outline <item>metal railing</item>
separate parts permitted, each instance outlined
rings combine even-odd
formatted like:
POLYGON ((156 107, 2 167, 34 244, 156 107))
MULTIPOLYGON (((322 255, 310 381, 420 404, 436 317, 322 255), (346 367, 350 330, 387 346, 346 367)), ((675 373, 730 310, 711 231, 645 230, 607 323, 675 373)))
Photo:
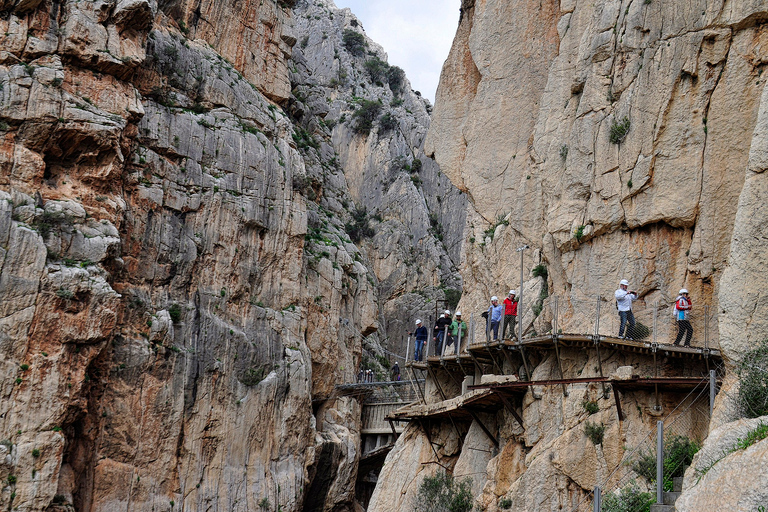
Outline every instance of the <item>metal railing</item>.
POLYGON ((673 491, 673 476, 681 475, 690 460, 680 456, 687 451, 691 456, 707 433, 715 384, 714 371, 709 378, 702 379, 702 384, 693 390, 667 415, 646 431, 632 449, 626 449, 620 463, 606 476, 598 479, 598 485, 571 508, 571 512, 601 512, 607 503, 614 504, 621 502, 624 511, 647 510, 647 503, 662 503, 664 491, 673 491), (663 482, 660 487, 656 482, 663 482))
MULTIPOLYGON (((517 316, 510 318, 502 313, 495 331, 491 318, 485 319, 480 312, 472 312, 464 318, 468 325, 468 333, 461 341, 462 352, 469 345, 490 343, 498 339, 520 339, 520 321, 522 321, 522 340, 553 334, 573 334, 597 337, 619 337, 620 318, 614 298, 596 297, 592 299, 567 298, 553 296, 524 303, 517 316)), ((679 330, 679 323, 674 314, 674 303, 650 302, 639 300, 633 303, 632 313, 634 324, 629 320, 622 335, 633 340, 664 345, 675 344, 679 330)), ((691 333, 690 342, 691 347, 707 349, 719 349, 718 335, 719 331, 716 310, 709 305, 694 305, 687 315, 691 333)), ((424 357, 437 355, 431 332, 424 350, 424 357)), ((407 360, 413 360, 413 340, 409 338, 407 360)), ((689 336, 685 330, 679 344, 684 345, 689 336)), ((450 347, 445 354, 456 353, 450 347)))

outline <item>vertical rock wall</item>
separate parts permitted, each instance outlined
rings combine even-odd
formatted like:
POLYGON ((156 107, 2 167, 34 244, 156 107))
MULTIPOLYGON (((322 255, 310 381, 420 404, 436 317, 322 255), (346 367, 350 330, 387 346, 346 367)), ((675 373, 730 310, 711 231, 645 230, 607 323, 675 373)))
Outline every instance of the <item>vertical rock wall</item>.
MULTIPOLYGON (((462 1, 462 19, 443 73, 425 149, 470 199, 460 269, 465 283, 462 310, 485 309, 488 298, 518 285, 520 266, 514 249, 526 243, 534 249, 524 265, 528 287, 536 280, 528 273, 537 263, 548 268, 548 293, 566 299, 559 306, 574 311, 599 295, 610 300, 620 278, 628 278, 647 305, 658 301, 665 312, 681 286, 689 289, 698 304, 711 304, 720 317, 714 332, 728 365, 753 341, 764 339, 761 263, 767 245, 758 233, 765 136, 763 119, 766 21, 768 14, 761 2, 699 2, 689 3, 610 1, 518 2, 462 1)), ((513 510, 571 509, 619 463, 626 447, 636 446, 655 423, 651 396, 643 392, 622 395, 625 420, 619 423, 609 400, 599 400, 600 410, 591 420, 606 426, 603 445, 592 445, 584 434, 585 412, 580 404, 595 397, 596 388, 572 385, 566 398, 559 389, 535 388, 527 392, 521 408, 525 431, 506 412, 484 420, 502 440, 498 452, 487 446, 475 423, 457 429, 445 423, 411 427, 387 460, 369 510, 386 510, 393 495, 401 507, 413 506, 421 480, 443 466, 459 478, 470 477, 475 499, 487 510, 501 509, 501 500, 513 510), (489 448, 489 458, 477 454, 489 448)), ((711 477, 712 485, 697 485, 697 474, 689 474, 681 505, 686 511, 721 508, 719 482, 739 482, 740 454, 735 454, 711 477)), ((563 352, 565 376, 593 375, 597 366, 593 355, 563 352)), ((744 485, 746 496, 728 488, 728 507, 748 511, 762 502, 756 486, 744 485)), ((732 375, 718 398, 714 427, 731 420, 732 375)), ((534 379, 560 378, 556 362, 552 357, 535 362, 534 379)), ((706 437, 709 419, 688 411, 691 437, 706 437)), ((643 375, 643 359, 613 354, 608 366, 633 365, 643 375)), ((584 319, 575 314, 560 325, 566 332, 583 327, 584 319)), ((750 449, 747 467, 763 459, 764 442, 750 449)), ((711 454, 726 446, 719 434, 703 450, 711 454)), ((671 397, 666 411, 682 397, 671 397)))
MULTIPOLYGON (((400 340, 415 315, 428 313, 447 288, 461 290, 456 267, 461 230, 448 227, 454 215, 463 226, 464 199, 421 149, 429 119, 426 102, 413 93, 404 77, 395 92, 371 80, 363 58, 349 55, 342 42, 342 29, 352 27, 353 15, 328 3, 301 4, 269 0, 236 5, 132 2, 5 2, 0 27, 0 341, 5 374, 0 405, 0 506, 21 510, 106 510, 211 509, 352 510, 358 457, 360 405, 354 400, 333 398, 334 384, 353 381, 363 359, 385 376, 383 362, 405 352, 400 340), (353 130, 357 95, 388 102, 400 97, 401 105, 389 111, 396 128, 375 128, 366 137, 353 130), (352 241, 355 213, 364 205, 375 233, 352 241), (308 44, 290 62, 296 12, 308 44), (326 52, 336 56, 336 85, 321 74, 326 52)), ((372 53, 385 61, 385 53, 368 40, 372 53)))

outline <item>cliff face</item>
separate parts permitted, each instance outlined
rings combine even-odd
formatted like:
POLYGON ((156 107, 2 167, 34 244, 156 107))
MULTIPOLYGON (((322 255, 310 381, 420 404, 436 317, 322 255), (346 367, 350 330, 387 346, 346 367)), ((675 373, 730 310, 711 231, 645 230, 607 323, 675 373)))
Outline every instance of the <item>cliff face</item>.
MULTIPOLYGON (((359 442, 359 410, 356 401, 329 400, 334 384, 352 381, 365 356, 379 372, 387 350, 401 354, 400 335, 411 327, 403 309, 425 315, 446 290, 462 286, 455 269, 461 232, 447 228, 450 215, 462 226, 466 201, 421 149, 429 119, 425 102, 413 93, 403 76, 398 86, 376 85, 363 65, 372 55, 351 56, 342 41, 343 28, 364 34, 355 18, 329 4, 266 1, 242 4, 121 2, 5 2, 0 9, 0 100, 0 347, 5 375, 0 406, 2 507, 24 510, 154 510, 158 508, 218 509, 351 510, 359 442), (368 135, 356 130, 354 111, 361 98, 383 102, 396 126, 382 129, 378 115, 368 135), (290 62, 296 27, 309 39, 290 62), (333 61, 334 85, 323 68, 333 61)), ((365 38, 375 57, 386 55, 365 38)))
MULTIPOLYGON (((565 333, 590 327, 578 312, 597 297, 609 298, 602 318, 615 318, 612 295, 620 279, 627 278, 647 307, 658 301, 664 316, 680 287, 688 288, 699 305, 710 304, 717 317, 710 339, 718 341, 728 366, 753 342, 766 338, 763 255, 768 247, 762 234, 766 135, 765 122, 766 9, 763 2, 523 2, 465 0, 454 44, 443 71, 425 147, 452 181, 470 197, 460 269, 465 282, 462 310, 486 309, 489 296, 519 286, 520 260, 514 249, 526 244, 531 247, 524 264, 526 291, 534 288, 546 266, 548 293, 538 320, 531 314, 524 323, 538 330, 547 323, 552 296, 558 296, 565 333)), ((655 422, 647 394, 624 395, 633 413, 621 423, 603 401, 596 420, 606 426, 604 445, 592 448, 583 434, 585 415, 579 404, 596 391, 588 386, 573 385, 567 398, 557 389, 528 391, 521 406, 524 431, 504 412, 483 419, 502 440, 497 452, 473 421, 467 431, 433 427, 429 434, 438 452, 432 451, 423 432, 414 427, 401 439, 385 465, 370 510, 387 510, 389 497, 397 494, 400 504, 411 504, 422 480, 440 464, 472 480, 473 494, 487 510, 497 510, 502 497, 516 510, 570 509, 618 464, 626 447, 635 446, 655 422)), ((733 488, 727 504, 717 501, 718 486, 696 485, 693 476, 679 505, 688 511, 724 507, 745 511, 761 504, 759 492, 744 498, 733 488)), ((598 366, 594 355, 563 352, 565 376, 592 375, 598 366)), ((732 420, 733 375, 729 373, 716 407, 712 428, 732 420)), ((547 357, 533 371, 534 378, 560 378, 556 360, 547 357)), ((710 480, 738 482, 739 455, 710 480)), ((609 372, 624 364, 641 365, 641 359, 611 360, 609 372)), ((764 459, 765 441, 749 452, 758 460, 764 459)), ((706 430, 692 428, 687 436, 706 436, 706 430)), ((719 440, 713 439, 704 449, 717 452, 719 440)))

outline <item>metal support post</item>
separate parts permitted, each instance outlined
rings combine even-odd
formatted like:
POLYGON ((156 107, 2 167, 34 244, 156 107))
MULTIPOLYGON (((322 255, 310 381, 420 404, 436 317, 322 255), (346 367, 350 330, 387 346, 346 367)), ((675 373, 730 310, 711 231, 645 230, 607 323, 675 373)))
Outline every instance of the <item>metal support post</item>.
POLYGON ((663 503, 663 460, 664 456, 663 451, 664 451, 663 440, 663 421, 657 421, 657 444, 656 487, 656 497, 657 503, 663 503))
POLYGON ((523 305, 524 283, 524 272, 523 268, 524 262, 524 251, 527 246, 525 245, 517 249, 520 254, 520 287, 518 297, 518 341, 522 344, 523 330, 523 318, 524 312, 523 305))
POLYGON ((600 297, 598 294, 597 298, 596 307, 595 329, 595 330, 594 334, 596 338, 596 342, 599 336, 599 332, 600 310, 600 297))
POLYGON ((710 387, 710 407, 709 411, 710 413, 710 417, 712 417, 714 404, 716 393, 716 371, 711 369, 709 373, 710 387))
POLYGON ((598 485, 594 488, 593 511, 594 512, 601 512, 602 505, 601 501, 601 489, 598 485))
POLYGON ((442 363, 443 359, 444 361, 444 356, 447 345, 448 339, 448 331, 449 327, 447 324, 444 329, 443 343, 442 344, 440 354, 438 354, 442 363))
POLYGON ((709 315, 710 311, 710 306, 706 305, 704 307, 704 348, 709 350, 709 323, 710 319, 709 315))
POLYGON ((407 339, 406 353, 405 357, 405 361, 407 364, 409 355, 410 349, 410 334, 407 339))
POLYGON ((658 320, 658 302, 654 302, 653 305, 654 310, 653 313, 653 335, 652 339, 654 344, 657 344, 658 320))

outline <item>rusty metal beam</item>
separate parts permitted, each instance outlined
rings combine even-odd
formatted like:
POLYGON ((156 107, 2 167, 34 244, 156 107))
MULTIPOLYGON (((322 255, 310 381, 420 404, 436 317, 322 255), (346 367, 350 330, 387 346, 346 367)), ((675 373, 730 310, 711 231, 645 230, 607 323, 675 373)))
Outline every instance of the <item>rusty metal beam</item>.
POLYGON ((613 386, 612 386, 619 421, 621 422, 625 419, 624 418, 621 406, 619 393, 618 389, 615 385, 613 386))
POLYGON ((471 416, 475 420, 486 435, 493 443, 496 448, 499 449, 499 443, 495 436, 494 436, 475 413, 475 412, 468 408, 461 408, 467 411, 471 416))
POLYGON ((512 414, 515 419, 520 425, 525 431, 523 420, 517 412, 514 407, 514 406, 508 398, 501 393, 497 392, 495 394, 500 398, 506 409, 508 411, 512 414))
POLYGON ((446 400, 447 398, 437 378, 435 373, 431 367, 430 367, 428 371, 432 378, 443 400, 446 400))

